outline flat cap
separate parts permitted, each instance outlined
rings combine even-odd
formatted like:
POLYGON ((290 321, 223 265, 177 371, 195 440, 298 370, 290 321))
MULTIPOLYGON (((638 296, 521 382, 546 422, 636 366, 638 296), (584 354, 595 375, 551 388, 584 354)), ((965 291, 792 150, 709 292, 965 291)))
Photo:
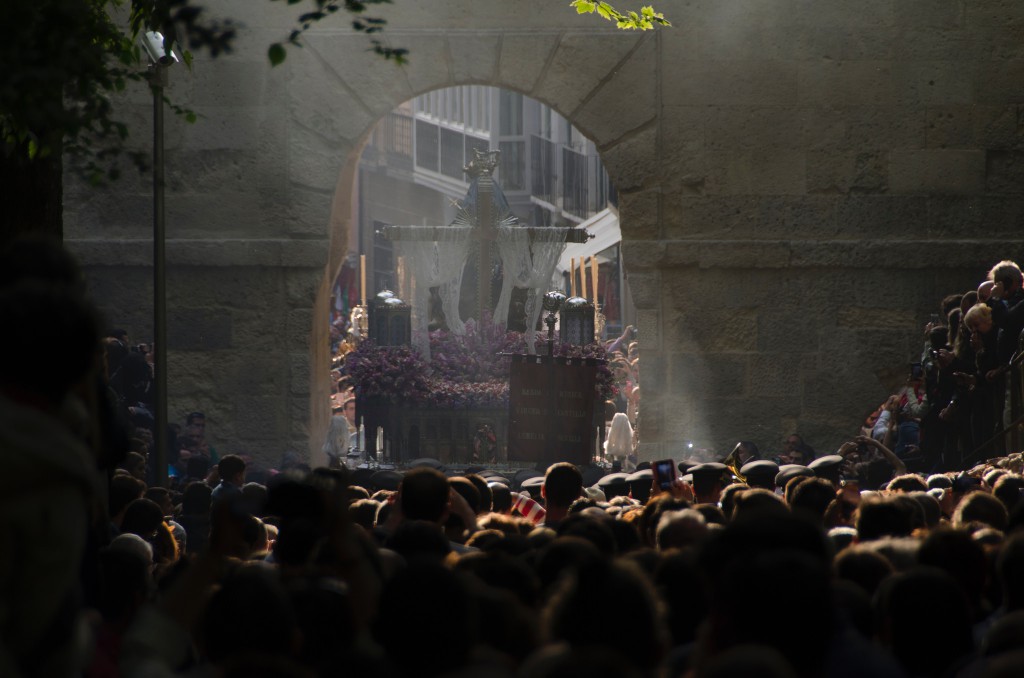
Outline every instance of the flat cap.
POLYGON ((775 477, 775 483, 777 487, 785 487, 788 482, 793 478, 800 476, 809 477, 813 477, 817 474, 807 466, 796 464, 786 464, 779 467, 779 471, 775 477))
POLYGON ((678 469, 681 474, 685 474, 689 472, 690 469, 702 463, 698 460, 692 459, 688 459, 682 461, 677 464, 678 469))
POLYGON ((814 470, 816 474, 821 475, 828 472, 834 472, 844 460, 843 456, 832 454, 834 455, 825 455, 814 460, 808 464, 808 468, 814 470))
POLYGON ((740 469, 740 474, 750 483, 763 487, 773 486, 776 477, 779 472, 779 465, 771 460, 756 460, 745 463, 740 469))
POLYGON ((709 477, 720 476, 729 469, 724 464, 717 462, 709 462, 695 465, 688 469, 688 473, 695 477, 709 477))

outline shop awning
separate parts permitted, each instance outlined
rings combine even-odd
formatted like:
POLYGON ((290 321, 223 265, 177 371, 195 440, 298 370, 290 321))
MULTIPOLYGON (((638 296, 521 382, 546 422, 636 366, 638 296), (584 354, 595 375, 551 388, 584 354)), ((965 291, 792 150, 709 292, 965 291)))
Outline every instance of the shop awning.
MULTIPOLYGON (((557 265, 557 271, 561 273, 569 270, 571 258, 576 258, 578 268, 581 257, 588 262, 590 258, 617 244, 621 241, 621 233, 618 214, 611 208, 606 208, 578 226, 595 236, 584 243, 568 243, 557 265)), ((599 263, 606 263, 606 259, 598 256, 599 263)))

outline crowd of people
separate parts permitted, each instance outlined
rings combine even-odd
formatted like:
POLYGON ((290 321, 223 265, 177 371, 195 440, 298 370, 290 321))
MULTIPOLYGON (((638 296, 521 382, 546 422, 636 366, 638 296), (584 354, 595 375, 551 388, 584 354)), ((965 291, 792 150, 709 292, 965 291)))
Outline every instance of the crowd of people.
POLYGON ((1006 440, 1003 433, 1011 422, 1007 392, 1011 385, 1008 376, 1013 358, 1021 351, 1024 328, 1024 282, 1020 267, 1013 261, 1001 261, 992 268, 977 289, 947 296, 941 300, 939 311, 925 327, 925 344, 922 353, 911 366, 906 385, 887 399, 866 423, 873 437, 892 447, 899 455, 915 458, 920 467, 932 470, 957 467, 976 456, 998 456, 1006 453, 1006 440))
MULTIPOLYGON (((779 454, 762 453, 753 441, 741 441, 720 463, 679 460, 640 464, 628 473, 562 463, 508 475, 481 467, 454 471, 427 460, 406 471, 317 467, 291 457, 270 472, 229 448, 221 455, 207 443, 203 413, 193 412, 169 438, 176 440, 171 487, 156 485, 150 458, 152 405, 142 369, 148 346, 134 346, 123 332, 104 333, 75 264, 59 247, 26 240, 0 256, 0 315, 20 331, 4 333, 0 371, 0 601, 0 675, 7 676, 639 676, 1016 676, 1024 672, 1024 464, 1021 451, 993 455, 967 470, 931 472, 935 452, 954 439, 956 459, 997 427, 1003 411, 996 394, 1010 356, 1021 287, 996 271, 978 295, 988 312, 967 306, 965 339, 929 344, 930 365, 882 408, 872 425, 831 454, 819 455, 798 435, 787 436, 779 454), (955 363, 950 401, 929 391, 955 363), (967 419, 942 418, 942 410, 970 407, 967 419)), ((635 366, 631 337, 623 337, 625 365, 635 366)))

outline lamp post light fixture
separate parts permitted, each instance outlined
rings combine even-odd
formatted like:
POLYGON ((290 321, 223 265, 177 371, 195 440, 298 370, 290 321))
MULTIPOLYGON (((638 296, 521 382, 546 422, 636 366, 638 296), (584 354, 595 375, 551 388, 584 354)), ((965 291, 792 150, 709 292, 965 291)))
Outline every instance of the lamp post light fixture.
POLYGON ((156 412, 155 417, 156 479, 158 485, 166 486, 168 481, 167 448, 167 377, 166 312, 165 230, 164 209, 164 89, 167 84, 167 68, 179 60, 173 51, 165 49, 164 38, 160 32, 151 31, 144 34, 140 42, 150 61, 148 78, 153 97, 153 221, 154 329, 153 350, 156 412))

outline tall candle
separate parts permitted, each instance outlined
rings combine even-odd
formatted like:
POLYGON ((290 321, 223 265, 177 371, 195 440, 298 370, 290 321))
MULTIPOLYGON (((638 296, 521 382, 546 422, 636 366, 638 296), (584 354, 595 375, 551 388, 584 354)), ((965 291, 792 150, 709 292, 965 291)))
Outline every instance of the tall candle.
POLYGON ((591 276, 592 298, 593 303, 597 306, 598 300, 598 264, 595 256, 591 256, 590 265, 591 263, 591 276))
POLYGON ((584 297, 588 296, 587 295, 586 273, 585 258, 581 256, 580 260, 580 264, 579 268, 580 272, 580 296, 584 297))
POLYGON ((576 277, 575 258, 570 258, 570 296, 575 297, 577 292, 576 283, 576 277))
POLYGON ((366 255, 360 255, 360 278, 361 282, 360 286, 361 298, 361 305, 365 307, 366 305, 366 255))

